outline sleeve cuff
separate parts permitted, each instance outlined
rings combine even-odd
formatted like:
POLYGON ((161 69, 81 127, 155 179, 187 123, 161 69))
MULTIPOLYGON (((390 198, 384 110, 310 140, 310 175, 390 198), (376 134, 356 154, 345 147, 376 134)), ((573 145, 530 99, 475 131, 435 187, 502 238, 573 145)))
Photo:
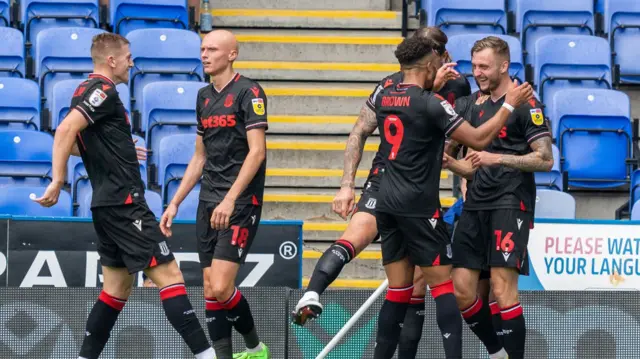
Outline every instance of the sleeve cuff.
POLYGON ((267 121, 258 121, 260 122, 256 122, 248 124, 245 127, 246 130, 250 130, 260 128, 268 128, 268 124, 267 121))
POLYGON ((204 135, 204 131, 202 130, 197 129, 199 130, 196 131, 197 135, 203 136, 204 135))
POLYGON ((74 108, 76 109, 80 112, 89 124, 92 125, 95 123, 94 121, 85 109, 78 105, 74 108))
POLYGON ((445 133, 445 137, 449 137, 451 133, 455 131, 464 121, 464 118, 460 116, 458 116, 458 118, 452 121, 451 125, 448 127, 445 133))
POLYGON ((551 137, 551 133, 548 131, 543 131, 545 132, 536 133, 532 135, 527 138, 527 141, 529 144, 541 138, 546 137, 551 137))

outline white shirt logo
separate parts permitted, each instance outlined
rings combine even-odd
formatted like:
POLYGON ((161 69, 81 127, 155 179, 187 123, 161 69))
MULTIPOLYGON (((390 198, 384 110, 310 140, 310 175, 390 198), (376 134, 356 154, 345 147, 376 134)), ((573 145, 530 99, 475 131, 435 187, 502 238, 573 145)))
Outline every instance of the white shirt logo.
POLYGON ((96 89, 91 95, 89 99, 89 103, 94 107, 98 107, 107 99, 107 95, 102 90, 98 89, 96 89))
POLYGON ((523 223, 523 221, 522 220, 518 218, 517 221, 518 230, 520 230, 523 223))
POLYGON ((133 221, 133 225, 140 231, 142 231, 142 223, 140 219, 133 221))

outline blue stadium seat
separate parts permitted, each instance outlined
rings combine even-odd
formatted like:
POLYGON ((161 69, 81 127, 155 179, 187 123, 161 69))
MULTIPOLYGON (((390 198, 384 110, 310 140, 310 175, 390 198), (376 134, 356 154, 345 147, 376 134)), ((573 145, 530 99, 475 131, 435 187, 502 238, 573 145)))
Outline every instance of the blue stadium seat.
POLYGON ((185 171, 195 151, 196 133, 190 134, 178 134, 165 137, 160 141, 159 146, 156 151, 158 159, 158 182, 162 189, 164 203, 167 203, 173 196, 178 188, 185 171))
POLYGON ((624 93, 619 91, 598 89, 572 89, 557 92, 554 97, 553 111, 551 115, 552 127, 556 129, 556 137, 559 150, 562 157, 561 170, 568 172, 570 186, 589 188, 607 188, 620 186, 628 183, 630 172, 629 159, 633 156, 632 149, 631 111, 629 97, 624 93))
POLYGON ((11 25, 11 19, 10 12, 11 14, 10 0, 0 0, 0 27, 5 26, 3 27, 7 27, 11 25))
POLYGON ((50 28, 63 27, 84 27, 99 28, 99 9, 98 0, 49 0, 45 1, 41 0, 21 0, 21 22, 20 27, 23 31, 25 35, 25 45, 27 50, 27 54, 30 54, 31 44, 37 41, 39 32, 50 28))
MULTIPOLYGON (((195 134, 197 121, 194 102, 200 89, 207 84, 200 82, 188 82, 169 81, 152 83, 144 88, 142 96, 142 111, 141 115, 142 129, 146 134, 148 148, 153 151, 149 159, 151 165, 158 166, 158 156, 156 151, 160 146, 162 139, 172 134, 195 134)), ((158 177, 159 182, 163 177, 158 177)))
MULTIPOLYGON (((154 214, 157 218, 161 217, 163 212, 162 201, 161 197, 158 193, 151 191, 147 190, 145 193, 145 199, 149 208, 154 214)), ((88 218, 92 218, 91 206, 92 196, 92 192, 88 192, 88 194, 84 194, 82 198, 79 199, 76 215, 77 217, 88 218)))
POLYGON ((13 185, 40 186, 45 186, 49 184, 51 180, 51 175, 53 138, 50 134, 31 130, 6 130, 0 132, 0 186, 13 185))
MULTIPOLYGON (((53 90, 50 115, 51 129, 55 130, 69 112, 69 107, 76 88, 85 80, 77 79, 65 80, 58 82, 53 86, 53 90)), ((126 110, 130 117, 130 99, 128 86, 124 84, 120 84, 116 86, 120 98, 126 110)))
POLYGON ((633 205, 640 199, 640 170, 636 170, 632 173, 630 183, 630 204, 633 205))
POLYGON ((482 33, 507 34, 507 17, 504 0, 487 0, 481 1, 459 0, 426 0, 427 22, 430 26, 438 26, 449 36, 457 34, 474 33, 482 33))
POLYGON ((199 202, 199 195, 200 189, 198 184, 187 196, 180 206, 176 215, 175 219, 182 220, 195 220, 196 218, 197 210, 199 202))
POLYGON ((517 9, 515 25, 516 32, 520 34, 524 52, 524 59, 527 64, 531 63, 532 59, 529 55, 533 54, 534 47, 538 38, 547 35, 574 34, 593 35, 595 31, 594 26, 594 5, 593 0, 573 0, 569 1, 547 0, 517 0, 517 9))
POLYGON ((449 37, 447 45, 447 49, 452 58, 457 64, 456 68, 460 73, 469 78, 470 83, 477 88, 477 86, 472 78, 473 74, 471 59, 471 50, 475 42, 488 36, 496 36, 504 40, 508 43, 510 52, 511 62, 509 71, 511 76, 517 78, 522 82, 526 81, 525 76, 524 64, 522 58, 522 51, 521 44, 518 38, 506 35, 484 34, 467 34, 465 35, 457 35, 449 37))
POLYGON ((160 81, 203 81, 203 69, 199 55, 201 39, 195 32, 186 30, 168 29, 149 29, 147 30, 134 30, 126 36, 131 42, 131 51, 134 63, 130 77, 130 86, 133 109, 140 110, 140 106, 134 100, 139 97, 147 84, 160 81))
POLYGON ((535 218, 567 219, 575 219, 576 213, 576 203, 574 197, 567 193, 559 191, 544 189, 538 189, 536 195, 535 214, 535 218))
POLYGON ((90 55, 90 50, 93 36, 104 32, 103 30, 86 28, 54 28, 41 31, 38 35, 38 40, 35 46, 35 76, 40 85, 40 92, 43 99, 43 109, 52 110, 47 100, 52 97, 54 84, 62 80, 75 79, 85 79, 93 70, 93 64, 90 55))
POLYGON ((616 68, 616 82, 640 84, 640 55, 640 50, 638 46, 640 42, 640 2, 635 0, 605 0, 604 27, 606 33, 608 33, 612 52, 613 64, 616 68))
MULTIPOLYGON (((74 203, 78 206, 78 210, 80 213, 80 208, 85 202, 82 200, 92 193, 92 189, 86 169, 82 161, 81 157, 71 156, 67 165, 67 181, 70 183, 72 196, 74 203)), ((144 184, 147 185, 147 161, 140 161, 140 172, 144 184)), ((132 135, 133 139, 137 141, 135 146, 146 147, 145 140, 136 135, 132 135)))
POLYGON ((6 27, 0 27, 0 54, 0 77, 18 77, 25 78, 24 40, 22 33, 14 28, 6 27))
POLYGON ((543 103, 548 104, 553 98, 554 93, 561 89, 574 88, 611 88, 611 59, 609 45, 605 39, 593 36, 571 35, 544 36, 538 40, 535 45, 534 62, 533 66, 534 72, 534 81, 543 103))
POLYGON ((34 81, 18 78, 0 78, 0 129, 34 129, 38 130, 40 126, 40 105, 39 90, 37 85, 34 81))
POLYGON ((65 190, 61 191, 58 202, 55 206, 47 208, 43 207, 39 204, 33 201, 33 199, 41 197, 45 191, 45 187, 34 187, 27 186, 23 187, 0 187, 0 214, 12 215, 35 216, 53 216, 57 217, 64 216, 71 216, 72 212, 71 197, 65 190))
MULTIPOLYGON (((595 11, 599 13, 604 14, 605 10, 605 2, 609 0, 595 0, 595 11)), ((618 1, 620 0, 615 0, 618 1)))
POLYGON ((556 145, 552 145, 552 150, 554 162, 551 172, 535 172, 535 180, 537 188, 550 189, 564 191, 563 177, 560 164, 561 159, 560 155, 559 150, 556 145))
POLYGON ((187 5, 186 0, 165 0, 161 1, 153 0, 111 0, 110 5, 110 22, 114 33, 116 33, 126 36, 128 33, 137 29, 162 28, 166 28, 187 29, 189 23, 187 5))
POLYGON ((630 219, 636 221, 640 220, 640 204, 637 202, 632 204, 631 216, 630 219))

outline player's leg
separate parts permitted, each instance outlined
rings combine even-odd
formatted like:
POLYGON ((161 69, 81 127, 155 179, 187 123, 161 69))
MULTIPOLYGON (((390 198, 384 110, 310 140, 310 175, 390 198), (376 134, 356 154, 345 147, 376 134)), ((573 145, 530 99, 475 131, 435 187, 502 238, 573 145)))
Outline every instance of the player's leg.
POLYGON ((385 299, 379 313, 374 359, 385 359, 392 358, 396 350, 401 330, 413 289, 412 283, 413 277, 413 266, 408 260, 406 246, 395 217, 385 213, 376 213, 377 224, 382 240, 382 251, 383 263, 389 284, 385 299))
POLYGON ((183 277, 165 238, 162 234, 155 216, 144 202, 130 205, 120 206, 109 208, 114 221, 108 223, 108 232, 117 244, 123 260, 130 274, 142 271, 158 286, 164 312, 169 322, 180 335, 197 359, 208 359, 215 355, 209 343, 187 295, 183 277))
POLYGON ((398 347, 398 359, 412 359, 416 357, 418 347, 422 334, 424 322, 425 310, 426 283, 424 279, 423 273, 420 267, 415 265, 413 283, 413 291, 409 306, 406 313, 403 326, 401 332, 398 347))
POLYGON ((490 278, 490 270, 483 270, 480 274, 480 280, 478 284, 478 294, 484 301, 489 303, 493 327, 500 342, 504 346, 502 342, 502 321, 499 307, 492 290, 491 291, 490 278))
POLYGON ((486 250, 487 242, 485 237, 486 225, 482 222, 483 216, 481 212, 463 210, 462 214, 455 231, 453 243, 453 264, 454 268, 452 274, 455 290, 455 294, 458 306, 466 323, 487 349, 492 358, 503 358, 505 353, 499 340, 494 330, 488 301, 478 294, 478 284, 481 271, 486 265, 486 250))
POLYGON ((528 261, 526 257, 530 226, 532 219, 531 213, 518 210, 494 210, 491 214, 491 224, 494 236, 492 245, 489 252, 491 271, 491 287, 501 311, 503 333, 502 340, 511 359, 520 359, 524 358, 526 335, 526 325, 518 294, 518 275, 528 275, 528 261))
POLYGON ((243 336, 247 350, 243 353, 233 357, 242 358, 261 359, 270 357, 267 346, 260 341, 257 332, 254 319, 248 302, 241 292, 234 286, 240 266, 244 263, 258 229, 261 213, 261 206, 239 205, 235 210, 230 219, 230 228, 218 231, 209 277, 210 284, 213 296, 225 311, 227 321, 243 336))
POLYGON ((293 316, 293 323, 300 325, 304 325, 308 319, 317 318, 321 313, 323 308, 320 302, 319 297, 326 289, 338 276, 344 267, 349 262, 375 239, 377 235, 376 221, 374 214, 364 211, 359 211, 353 215, 346 229, 341 238, 329 247, 323 254, 317 263, 312 274, 309 284, 305 293, 296 306, 293 316))
POLYGON ((441 332, 446 359, 460 359, 462 355, 462 324, 454 293, 454 287, 451 278, 451 265, 452 251, 450 239, 445 225, 439 215, 432 218, 403 218, 400 224, 404 235, 407 240, 409 253, 411 262, 421 267, 426 284, 430 287, 436 306, 436 321, 441 332))

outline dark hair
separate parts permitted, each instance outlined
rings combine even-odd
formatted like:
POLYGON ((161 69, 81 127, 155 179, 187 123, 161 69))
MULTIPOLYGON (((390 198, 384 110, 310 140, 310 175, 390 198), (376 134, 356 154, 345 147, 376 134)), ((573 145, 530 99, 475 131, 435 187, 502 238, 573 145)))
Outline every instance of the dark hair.
POLYGON ((123 46, 131 44, 126 38, 118 34, 109 33, 105 32, 94 36, 92 40, 91 52, 91 56, 94 62, 98 62, 107 55, 110 50, 116 50, 121 48, 123 46))
POLYGON ((425 26, 418 28, 414 34, 414 36, 418 36, 423 37, 429 39, 434 42, 434 49, 441 57, 446 51, 446 45, 448 42, 448 37, 439 27, 435 26, 425 26))
POLYGON ((427 38, 419 36, 411 36, 413 37, 406 38, 400 43, 394 53, 401 66, 411 66, 428 55, 434 52, 435 45, 433 41, 427 38))
POLYGON ((496 55, 504 57, 508 61, 510 61, 510 52, 508 43, 500 38, 495 36, 489 36, 477 41, 476 41, 474 45, 471 50, 471 56, 477 52, 487 49, 492 49, 496 55))

